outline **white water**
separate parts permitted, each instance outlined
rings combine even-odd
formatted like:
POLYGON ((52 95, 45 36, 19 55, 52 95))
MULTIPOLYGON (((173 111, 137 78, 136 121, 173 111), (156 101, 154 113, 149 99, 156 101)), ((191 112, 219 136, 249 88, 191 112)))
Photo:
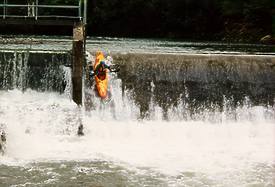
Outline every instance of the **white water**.
MULTIPOLYGON (((188 104, 181 100, 178 101, 178 107, 168 109, 168 121, 162 121, 162 109, 154 103, 153 98, 150 104, 150 114, 149 119, 139 120, 139 107, 135 105, 130 92, 126 90, 124 96, 122 95, 121 84, 120 80, 112 76, 110 85, 113 99, 109 104, 102 104, 100 100, 96 99, 92 90, 86 88, 85 92, 91 94, 96 110, 87 111, 82 108, 78 108, 71 100, 70 93, 71 85, 69 80, 64 94, 26 90, 24 93, 18 90, 0 91, 0 127, 4 128, 7 134, 7 142, 5 155, 1 156, 0 164, 12 166, 24 166, 29 163, 52 162, 62 162, 66 161, 81 162, 102 160, 127 168, 143 175, 148 175, 152 178, 156 178, 154 171, 166 175, 170 186, 188 185, 188 179, 192 181, 189 185, 194 185, 194 180, 199 187, 206 179, 208 184, 218 186, 239 186, 251 184, 275 185, 271 178, 274 174, 275 154, 275 111, 274 107, 251 106, 248 98, 245 106, 241 106, 234 110, 230 108, 230 101, 224 100, 224 112, 206 110, 192 118, 189 113, 188 104), (80 123, 83 123, 85 136, 79 137, 75 134, 80 123), (182 117, 183 112, 188 118, 182 117), (185 175, 191 175, 187 180, 185 175), (149 172, 143 169, 148 168, 149 172)), ((66 80, 70 79, 69 70, 64 69, 66 80)), ((187 98, 189 93, 184 93, 187 98)))
MULTIPOLYGON (((224 121, 220 123, 212 123, 205 121, 173 121, 149 120, 141 121, 135 120, 135 110, 130 110, 124 106, 134 106, 128 98, 116 103, 115 109, 118 116, 116 120, 107 115, 106 119, 102 118, 105 108, 90 112, 86 112, 76 106, 67 96, 54 93, 40 93, 30 90, 23 93, 17 90, 11 91, 0 91, 0 124, 6 128, 8 142, 6 153, 0 160, 0 164, 13 165, 20 165, 31 162, 65 161, 83 161, 104 160, 136 170, 141 167, 147 167, 159 172, 172 176, 187 172, 203 173, 215 181, 222 182, 227 185, 246 184, 247 171, 252 171, 260 165, 264 165, 265 168, 274 167, 275 161, 275 154, 274 150, 275 144, 275 126, 274 119, 266 118, 267 110, 263 107, 255 107, 239 109, 239 115, 246 114, 254 115, 253 120, 247 120, 243 118, 234 122, 230 121, 224 121), (76 131, 80 121, 84 124, 85 137, 76 137, 76 131)), ((272 184, 272 173, 267 173, 266 176, 270 178, 269 184, 272 184)))

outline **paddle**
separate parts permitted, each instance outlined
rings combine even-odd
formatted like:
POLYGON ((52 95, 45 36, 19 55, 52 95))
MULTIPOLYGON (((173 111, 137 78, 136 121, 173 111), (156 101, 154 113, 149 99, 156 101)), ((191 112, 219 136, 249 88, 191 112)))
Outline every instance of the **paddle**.
POLYGON ((110 69, 109 67, 110 72, 119 72, 120 70, 120 66, 118 65, 110 65, 110 69))

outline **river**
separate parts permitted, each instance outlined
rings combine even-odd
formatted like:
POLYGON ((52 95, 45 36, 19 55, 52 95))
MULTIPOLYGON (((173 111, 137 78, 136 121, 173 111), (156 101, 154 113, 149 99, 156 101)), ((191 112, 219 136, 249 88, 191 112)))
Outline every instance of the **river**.
MULTIPOLYGON (((184 69, 164 69, 156 75, 149 74, 140 58, 153 54, 150 60, 163 59, 162 55, 180 55, 172 58, 183 59, 182 55, 196 54, 211 55, 236 55, 240 56, 253 55, 248 61, 252 62, 255 55, 266 55, 271 59, 274 54, 273 48, 267 46, 211 43, 199 43, 158 40, 143 40, 112 38, 90 38, 87 43, 87 50, 94 51, 99 49, 112 56, 134 54, 128 58, 120 56, 113 60, 123 60, 121 73, 110 75, 110 90, 112 94, 112 101, 103 104, 95 95, 94 90, 86 84, 84 91, 85 95, 84 107, 78 107, 71 99, 71 91, 70 68, 61 66, 63 78, 66 85, 62 91, 39 85, 48 81, 36 83, 33 79, 27 80, 17 69, 23 65, 17 62, 15 71, 4 69, 3 77, 13 71, 11 83, 2 83, 0 94, 0 126, 8 133, 5 154, 0 157, 0 186, 80 186, 105 187, 120 186, 222 186, 226 187, 237 186, 274 186, 275 164, 275 109, 274 84, 271 71, 270 80, 260 73, 251 78, 246 76, 237 82, 232 79, 228 87, 228 82, 212 83, 223 78, 219 72, 218 79, 207 79, 203 76, 195 81, 180 73, 184 69), (80 122, 84 125, 85 136, 77 137, 76 132, 80 122), (138 68, 133 67, 135 63, 140 64, 138 68), (168 74, 171 79, 166 79, 168 74)), ((67 38, 55 40, 49 44, 42 42, 33 45, 21 44, 3 44, 1 50, 15 49, 44 50, 65 50, 71 48, 67 38)), ((154 66, 148 68, 160 68, 162 62, 156 62, 154 66)), ((274 61, 263 59, 264 63, 274 63, 274 61)), ((259 69, 248 68, 253 73, 259 69)), ((14 63, 5 56, 6 62, 14 63)), ((212 73, 221 69, 210 69, 212 73)), ((202 63, 200 59, 195 63, 202 63)), ((269 73, 268 69, 262 71, 269 73)), ((46 81, 48 77, 42 76, 46 81)), ((228 61, 227 57, 222 60, 228 61)), ((55 76, 56 72, 51 71, 55 76)))

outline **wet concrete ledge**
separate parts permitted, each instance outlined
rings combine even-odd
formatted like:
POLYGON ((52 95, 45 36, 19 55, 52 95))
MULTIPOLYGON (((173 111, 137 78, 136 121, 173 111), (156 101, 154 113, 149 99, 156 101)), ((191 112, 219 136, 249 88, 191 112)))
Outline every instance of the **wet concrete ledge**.
POLYGON ((193 113, 199 112, 196 110, 202 110, 217 106, 222 110, 224 106, 225 98, 230 100, 230 107, 234 108, 244 104, 245 105, 248 97, 251 105, 266 105, 273 106, 275 101, 275 60, 274 56, 262 55, 251 55, 197 54, 126 54, 113 54, 114 63, 121 65, 121 70, 118 74, 118 78, 122 80, 122 90, 130 90, 133 95, 134 102, 140 107, 141 118, 146 117, 150 108, 149 103, 152 101, 163 109, 165 118, 167 109, 172 106, 177 107, 179 101, 187 102, 193 113))
MULTIPOLYGON (((116 53, 110 55, 114 58, 114 63, 120 65, 122 70, 120 76, 128 79, 132 77, 136 77, 140 80, 150 80, 176 82, 180 81, 189 81, 200 82, 209 84, 211 83, 231 81, 232 82, 242 82, 268 84, 275 89, 275 56, 269 55, 243 55, 221 54, 140 54, 133 53, 123 54, 116 53)), ((27 64, 28 67, 37 67, 58 66, 62 65, 71 66, 71 51, 28 51, 24 50, 20 51, 0 50, 0 63, 3 71, 7 71, 7 68, 15 69, 14 65, 18 64, 27 64)))
POLYGON ((162 80, 174 82, 175 81, 198 81, 208 83, 219 82, 223 81, 244 82, 256 83, 263 82, 261 83, 272 84, 275 88, 275 56, 269 55, 243 55, 221 54, 113 54, 114 62, 115 63, 120 65, 125 68, 123 70, 130 76, 138 75, 139 78, 146 80, 153 74, 156 80, 162 80))
MULTIPOLYGON (((243 55, 221 54, 153 54, 131 53, 125 54, 115 53, 110 55, 112 56, 115 64, 119 64, 121 67, 121 72, 119 73, 119 77, 127 82, 132 82, 131 80, 136 79, 142 81, 153 81, 157 82, 161 81, 174 82, 198 82, 202 84, 231 83, 246 83, 259 84, 272 89, 270 90, 275 90, 275 56, 269 55, 243 55)), ((71 51, 47 51, 11 50, 0 50, 0 65, 1 69, 0 76, 3 81, 4 77, 12 79, 12 76, 20 74, 20 67, 15 68, 15 66, 24 66, 28 67, 33 75, 40 74, 49 67, 55 68, 54 67, 62 65, 71 66, 71 51)))
MULTIPOLYGON (((190 108, 194 110, 213 106, 213 104, 223 107, 224 103, 224 98, 228 98, 232 101, 231 106, 238 106, 249 98, 253 105, 269 105, 274 106, 275 102, 275 56, 267 55, 243 55, 221 54, 130 54, 111 53, 115 64, 121 65, 121 71, 117 73, 117 77, 122 81, 122 94, 127 90, 131 92, 134 101, 140 108, 140 112, 141 118, 146 117, 149 110, 151 101, 163 108, 164 112, 171 106, 176 107, 179 100, 189 103, 190 108)), ((66 64, 70 66, 71 60, 71 55, 70 51, 55 52, 23 51, 5 51, 0 51, 0 89, 27 88, 43 91, 50 90, 63 92, 66 85, 64 78, 64 72, 61 67, 66 64)))

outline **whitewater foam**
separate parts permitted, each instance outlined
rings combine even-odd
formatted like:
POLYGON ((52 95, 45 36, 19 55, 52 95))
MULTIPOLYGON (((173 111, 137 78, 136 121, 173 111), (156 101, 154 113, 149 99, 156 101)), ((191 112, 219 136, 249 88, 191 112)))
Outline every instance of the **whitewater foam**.
MULTIPOLYGON (((97 112, 86 115, 87 111, 78 108, 65 94, 47 93, 41 93, 29 90, 23 93, 17 90, 11 91, 0 91, 0 122, 6 125, 8 138, 6 155, 0 160, 1 164, 18 164, 26 162, 66 161, 79 161, 106 160, 131 167, 148 167, 169 174, 180 173, 184 171, 209 173, 230 172, 251 168, 258 164, 274 165, 275 129, 274 121, 263 119, 261 114, 255 121, 246 120, 222 123, 213 123, 201 121, 188 121, 134 120, 129 117, 122 120, 107 119, 103 120, 94 116, 97 112), (76 133, 80 116, 84 127, 85 137, 78 137, 76 133)), ((256 111, 257 114, 266 112, 264 107, 253 107, 247 110, 256 111)))

